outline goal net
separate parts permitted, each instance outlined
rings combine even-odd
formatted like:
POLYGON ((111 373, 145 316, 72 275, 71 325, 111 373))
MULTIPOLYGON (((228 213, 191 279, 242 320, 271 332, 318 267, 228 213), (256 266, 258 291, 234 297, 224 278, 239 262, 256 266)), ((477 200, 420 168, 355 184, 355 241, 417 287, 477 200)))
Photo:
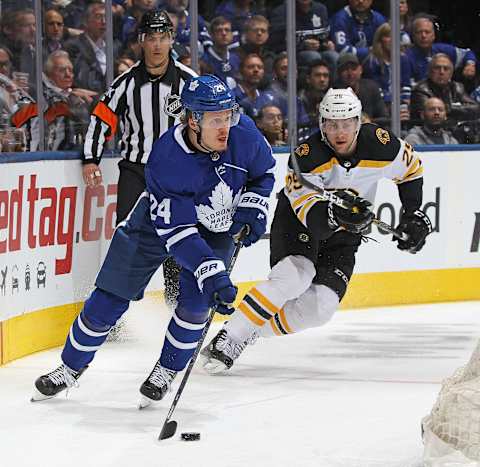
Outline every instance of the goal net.
POLYGON ((480 467, 480 342, 473 353, 467 365, 458 369, 453 375, 444 381, 436 402, 430 414, 422 420, 423 435, 425 447, 424 460, 426 467, 452 467, 457 466, 480 467))

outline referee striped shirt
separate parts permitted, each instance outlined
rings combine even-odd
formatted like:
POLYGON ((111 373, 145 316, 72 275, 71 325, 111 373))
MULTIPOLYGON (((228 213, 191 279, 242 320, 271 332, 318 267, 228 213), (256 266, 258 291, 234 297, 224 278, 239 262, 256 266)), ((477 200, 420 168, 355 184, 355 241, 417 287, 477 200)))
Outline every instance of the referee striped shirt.
POLYGON ((179 123, 180 109, 180 94, 186 80, 193 76, 197 76, 193 70, 170 58, 166 73, 160 77, 154 77, 148 74, 143 60, 139 61, 128 70, 116 78, 93 110, 85 139, 83 158, 84 163, 94 162, 99 164, 106 142, 113 137, 119 126, 121 141, 120 149, 122 157, 133 163, 146 164, 154 141, 175 124, 179 123))

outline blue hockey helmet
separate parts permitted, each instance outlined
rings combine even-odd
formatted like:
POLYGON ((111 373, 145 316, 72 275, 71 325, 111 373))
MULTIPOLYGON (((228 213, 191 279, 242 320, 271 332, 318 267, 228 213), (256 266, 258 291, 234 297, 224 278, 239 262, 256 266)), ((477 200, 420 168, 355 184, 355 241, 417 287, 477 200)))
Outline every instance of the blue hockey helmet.
POLYGON ((232 110, 232 117, 230 122, 230 126, 234 126, 238 123, 240 116, 238 105, 232 92, 228 86, 217 77, 213 75, 204 75, 190 78, 184 85, 181 95, 181 102, 184 109, 190 111, 195 121, 200 123, 204 112, 216 112, 228 110, 232 110))

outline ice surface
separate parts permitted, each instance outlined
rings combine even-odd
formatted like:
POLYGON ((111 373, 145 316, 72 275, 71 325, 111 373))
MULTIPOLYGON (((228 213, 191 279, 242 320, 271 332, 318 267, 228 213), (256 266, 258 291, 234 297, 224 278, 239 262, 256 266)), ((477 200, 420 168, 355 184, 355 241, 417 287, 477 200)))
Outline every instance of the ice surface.
MULTIPOLYGON (((385 308, 340 312, 326 326, 293 336, 272 338, 249 347, 226 376, 207 376, 199 367, 194 370, 173 417, 179 424, 175 438, 158 442, 157 438, 174 393, 158 405, 137 411, 138 389, 158 358, 168 316, 164 306, 156 299, 148 298, 128 311, 127 327, 131 338, 124 343, 106 343, 80 381, 80 388, 71 390, 68 396, 33 404, 29 402, 35 378, 59 365, 60 349, 39 353, 0 368, 0 466, 101 467, 106 466, 241 467, 419 467, 422 453, 419 420, 431 410, 442 380, 467 361, 479 337, 480 303, 476 302, 385 308), (201 442, 180 441, 180 432, 197 431, 201 433, 201 442)), ((181 377, 177 377, 173 390, 177 389, 181 377)), ((214 323, 210 335, 220 326, 214 323)))

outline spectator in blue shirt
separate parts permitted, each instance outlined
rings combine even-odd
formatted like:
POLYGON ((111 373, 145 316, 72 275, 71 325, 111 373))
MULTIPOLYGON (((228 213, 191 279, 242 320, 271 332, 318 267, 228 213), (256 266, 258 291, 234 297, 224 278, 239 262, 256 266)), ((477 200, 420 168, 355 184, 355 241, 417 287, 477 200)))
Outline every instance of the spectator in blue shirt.
POLYGON ((240 67, 240 80, 237 86, 234 90, 236 101, 243 110, 243 112, 252 118, 256 119, 261 108, 269 104, 272 104, 274 100, 272 95, 267 92, 259 90, 259 86, 264 76, 264 65, 260 56, 256 54, 248 54, 242 61, 240 67))
MULTIPOLYGON (((362 77, 374 80, 380 88, 383 94, 383 98, 388 111, 390 111, 392 98, 390 53, 391 49, 391 27, 388 23, 384 23, 377 30, 374 36, 372 48, 366 58, 362 60, 363 72, 362 77)), ((410 63, 405 55, 401 54, 400 58, 401 72, 400 79, 401 91, 400 98, 402 104, 407 104, 403 109, 401 120, 408 120, 410 116, 408 111, 411 95, 411 74, 410 63)))
MULTIPOLYGON (((327 9, 324 4, 316 1, 308 0, 296 0, 296 26, 297 48, 299 56, 307 65, 320 59, 327 61, 333 70, 339 54, 335 50, 335 46, 331 40, 329 40, 330 28, 327 9)), ((286 25, 287 19, 286 2, 274 9, 271 15, 271 33, 269 47, 277 53, 286 50, 286 25)))
POLYGON ((238 55, 230 52, 228 48, 232 42, 233 38, 232 28, 230 20, 220 16, 213 19, 210 26, 210 34, 214 45, 210 46, 201 58, 201 64, 202 74, 213 74, 217 76, 232 89, 235 88, 239 73, 240 59, 238 55))
POLYGON ((215 16, 222 16, 230 20, 232 25, 233 30, 238 31, 242 34, 245 22, 257 12, 251 8, 252 0, 225 0, 215 9, 215 16))
MULTIPOLYGON (((272 83, 266 90, 272 97, 276 106, 278 106, 282 112, 285 121, 288 122, 288 94, 287 90, 288 86, 288 57, 286 52, 281 52, 276 58, 274 65, 274 78, 272 83)), ((311 128, 309 118, 302 101, 297 96, 297 115, 298 135, 299 141, 307 137, 310 133, 311 128)))
POLYGON ((242 45, 234 51, 242 58, 251 53, 256 53, 261 57, 264 63, 265 71, 265 76, 264 81, 269 82, 273 79, 273 64, 276 54, 267 47, 267 43, 269 38, 269 22, 264 16, 256 15, 250 18, 245 24, 244 33, 242 36, 242 45))
POLYGON ((120 40, 124 48, 131 39, 137 39, 138 32, 137 31, 137 27, 144 13, 153 9, 155 5, 154 0, 132 0, 131 6, 125 13, 121 27, 120 40))
POLYGON ((432 56, 438 53, 442 53, 447 54, 454 65, 454 68, 460 70, 464 79, 471 80, 475 77, 477 60, 475 54, 469 49, 460 48, 450 44, 442 43, 435 43, 435 26, 433 18, 430 15, 421 13, 417 15, 413 21, 412 28, 412 34, 413 46, 405 51, 411 65, 413 81, 417 82, 427 78, 427 68, 432 56))
POLYGON ((349 4, 333 16, 331 20, 331 35, 335 43, 336 49, 339 53, 349 53, 358 54, 363 57, 368 54, 368 48, 372 45, 375 32, 379 26, 386 22, 386 18, 382 14, 370 8, 373 0, 349 0, 349 4))
MULTIPOLYGON (((176 28, 175 41, 185 47, 190 47, 190 18, 188 8, 188 1, 180 0, 165 0, 156 8, 164 8, 169 14, 173 13, 177 16, 178 20, 176 28)), ((206 49, 212 45, 212 42, 208 30, 207 24, 202 16, 198 16, 198 39, 199 53, 202 54, 206 49)))

